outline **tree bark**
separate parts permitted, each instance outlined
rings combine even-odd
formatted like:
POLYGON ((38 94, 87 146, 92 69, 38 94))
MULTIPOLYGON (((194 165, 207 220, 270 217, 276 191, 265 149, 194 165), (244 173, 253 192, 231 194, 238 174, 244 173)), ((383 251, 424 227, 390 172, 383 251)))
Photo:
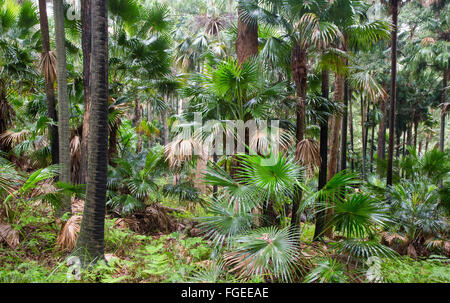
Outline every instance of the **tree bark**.
MULTIPOLYGON (((327 182, 327 178, 328 142, 328 120, 327 115, 320 124, 320 155, 321 161, 319 170, 318 183, 318 190, 320 190, 324 187, 327 182)), ((316 217, 314 236, 313 239, 317 240, 322 237, 325 226, 326 214, 325 210, 322 209, 317 212, 316 217)), ((328 99, 329 97, 329 73, 327 70, 323 70, 321 75, 322 81, 322 97, 328 99)))
POLYGON ((442 104, 442 109, 440 125, 440 142, 439 147, 441 152, 444 152, 445 146, 445 122, 446 114, 445 107, 447 99, 447 81, 449 76, 449 72, 448 69, 444 69, 443 78, 443 83, 442 104))
MULTIPOLYGON (((50 55, 50 43, 48 21, 46 4, 46 0, 39 0, 40 23, 42 46, 42 58, 50 55)), ((56 109, 54 87, 54 79, 50 79, 49 75, 44 74, 45 78, 45 90, 47 105, 47 111, 48 117, 52 119, 56 124, 58 121, 56 109)), ((59 144, 58 129, 57 125, 49 125, 50 140, 51 144, 52 164, 59 164, 59 144)))
MULTIPOLYGON (((164 109, 162 113, 163 127, 163 132, 164 146, 166 146, 169 142, 169 133, 168 120, 168 116, 167 109, 164 109)), ((165 93, 164 97, 164 101, 166 105, 168 104, 167 100, 167 96, 165 93)))
MULTIPOLYGON (((339 154, 339 147, 340 137, 341 123, 342 115, 338 113, 333 115, 330 123, 332 131, 331 133, 331 137, 328 144, 330 147, 329 154, 328 171, 327 182, 337 173, 337 169, 339 154)), ((335 84, 334 98, 334 102, 343 102, 344 84, 345 80, 344 76, 340 75, 336 75, 335 84)), ((329 221, 330 223, 333 213, 332 209, 328 209, 326 217, 327 226, 329 221)), ((332 238, 332 228, 330 227, 325 230, 325 236, 332 238)), ((331 200, 330 203, 334 203, 331 200)))
POLYGON ((387 173, 387 186, 392 185, 393 173, 393 167, 394 145, 395 121, 395 114, 396 92, 397 56, 397 29, 398 7, 398 0, 390 0, 390 7, 392 14, 392 21, 393 27, 391 35, 392 39, 391 44, 391 76, 390 99, 390 107, 389 130, 388 160, 387 173))
MULTIPOLYGON (((54 0, 53 2, 55 29, 55 37, 57 69, 58 93, 58 117, 59 153, 59 163, 61 168, 60 171, 59 180, 66 183, 70 183, 71 179, 70 164, 70 139, 69 116, 69 100, 67 86, 66 54, 65 39, 64 16, 63 2, 62 0, 54 0)), ((67 212, 71 212, 70 197, 65 197, 57 214, 60 216, 67 212)))
POLYGON ((242 17, 242 11, 238 6, 238 31, 236 43, 236 52, 239 64, 243 64, 248 58, 258 55, 258 26, 256 20, 253 24, 245 22, 242 17))
POLYGON ((106 196, 107 170, 108 128, 108 28, 107 5, 106 0, 92 0, 92 45, 97 46, 92 51, 92 84, 91 89, 92 96, 90 123, 93 126, 90 131, 89 142, 89 160, 88 177, 85 203, 82 222, 75 252, 82 258, 82 263, 85 265, 92 261, 97 261, 104 258, 104 227, 106 196))
POLYGON ((350 88, 349 97, 349 113, 350 131, 350 142, 352 154, 351 163, 351 169, 353 172, 354 168, 354 141, 353 122, 353 112, 352 114, 353 95, 352 91, 350 88))
MULTIPOLYGON (((341 121, 342 117, 340 114, 334 114, 329 125, 332 131, 330 139, 328 144, 330 147, 329 154, 328 171, 328 175, 327 180, 329 181, 337 172, 337 168, 339 153, 339 149, 341 121)), ((336 75, 335 83, 334 102, 342 102, 343 98, 344 86, 344 76, 336 75)))
POLYGON ((342 120, 342 127, 341 134, 342 132, 341 145, 341 153, 340 166, 340 170, 345 170, 347 167, 347 136, 348 114, 348 91, 349 89, 347 80, 345 80, 344 89, 344 110, 342 120))
POLYGON ((365 180, 366 178, 366 166, 367 146, 367 137, 366 126, 367 118, 366 103, 361 91, 361 99, 360 97, 361 103, 361 120, 362 140, 362 179, 365 180))
POLYGON ((81 144, 81 159, 79 177, 78 182, 85 185, 87 181, 88 159, 88 152, 89 132, 90 124, 89 126, 90 114, 91 94, 90 90, 91 64, 92 23, 91 8, 91 0, 81 0, 81 12, 82 34, 83 69, 84 104, 84 111, 81 144))
MULTIPOLYGON (((292 50, 291 59, 291 68, 297 94, 296 111, 296 147, 304 139, 306 124, 306 100, 307 78, 308 69, 307 62, 307 51, 297 44, 292 50)), ((295 190, 292 207, 292 219, 291 224, 295 226, 299 225, 299 216, 298 211, 301 199, 302 199, 302 192, 299 186, 295 186, 295 190)), ((297 160, 299 158, 297 154, 296 156, 297 160)))
POLYGON ((386 133, 386 102, 387 101, 382 98, 380 100, 380 108, 379 108, 382 115, 379 126, 378 132, 378 136, 377 141, 378 141, 377 148, 377 157, 378 161, 377 166, 377 171, 381 178, 382 174, 382 169, 381 162, 385 159, 385 155, 386 133))

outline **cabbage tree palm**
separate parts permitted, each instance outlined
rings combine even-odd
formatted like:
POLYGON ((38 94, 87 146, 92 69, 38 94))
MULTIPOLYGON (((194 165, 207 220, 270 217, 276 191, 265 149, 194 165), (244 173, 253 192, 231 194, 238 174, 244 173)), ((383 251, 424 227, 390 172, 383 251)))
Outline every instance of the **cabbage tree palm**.
POLYGON ((91 125, 89 141, 88 179, 86 193, 86 199, 83 214, 83 219, 81 225, 76 247, 76 254, 80 256, 84 264, 94 261, 102 260, 104 257, 104 228, 106 197, 107 173, 108 126, 108 21, 107 2, 104 0, 92 0, 92 19, 93 23, 92 32, 92 44, 96 46, 92 49, 91 68, 92 77, 90 126, 91 125))
MULTIPOLYGON (((65 42, 64 13, 63 0, 54 0, 53 3, 55 26, 56 65, 58 88, 58 124, 59 146, 59 161, 61 169, 59 176, 59 180, 66 183, 70 183, 70 179, 71 175, 70 171, 71 167, 70 158, 70 137, 69 114, 70 107, 67 86, 66 50, 65 42)), ((66 212, 71 212, 70 199, 65 199, 62 204, 59 213, 60 216, 66 212)))
MULTIPOLYGON (((47 107, 48 117, 52 119, 54 122, 58 122, 56 112, 54 88, 54 82, 56 78, 56 64, 54 55, 50 48, 50 40, 47 13, 46 0, 39 0, 40 25, 42 46, 42 68, 45 79, 45 90, 47 102, 47 107)), ((59 161, 59 144, 58 129, 56 125, 49 125, 50 136, 52 157, 52 163, 56 165, 59 161)))

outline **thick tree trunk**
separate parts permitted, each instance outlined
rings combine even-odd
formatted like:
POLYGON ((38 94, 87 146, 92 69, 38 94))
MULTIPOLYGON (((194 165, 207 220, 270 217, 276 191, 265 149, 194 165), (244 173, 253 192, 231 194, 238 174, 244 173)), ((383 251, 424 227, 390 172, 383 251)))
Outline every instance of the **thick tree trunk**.
POLYGON ((86 265, 88 262, 100 260, 104 258, 104 227, 106 196, 107 170, 108 128, 108 28, 107 5, 106 0, 92 0, 92 17, 93 23, 92 34, 92 44, 96 46, 92 51, 92 82, 91 91, 92 101, 91 106, 90 125, 92 125, 89 138, 89 165, 86 198, 81 226, 76 248, 75 253, 83 258, 82 263, 86 265))
MULTIPOLYGON (((331 123, 329 123, 331 130, 331 136, 328 144, 330 147, 329 154, 328 171, 327 182, 337 173, 339 153, 340 132, 341 128, 341 124, 342 114, 336 114, 332 116, 331 123)), ((341 75, 336 75, 335 82, 334 102, 343 102, 344 86, 345 78, 341 75)), ((327 226, 331 220, 333 213, 332 209, 328 209, 326 217, 327 226)), ((325 236, 332 238, 332 227, 325 229, 325 236)), ((331 200, 330 203, 334 203, 331 200)))
MULTIPOLYGON (((307 51, 296 44, 292 51, 291 58, 291 68, 297 94, 296 113, 296 147, 304 139, 306 124, 306 92, 308 67, 307 64, 307 51)), ((302 192, 300 187, 296 186, 293 200, 292 213, 292 218, 291 225, 299 225, 299 216, 298 211, 301 199, 302 199, 302 192)), ((295 155, 298 160, 300 155, 295 155)))
POLYGON ((91 74, 90 70, 91 66, 91 47, 92 39, 91 0, 82 0, 81 5, 82 38, 83 66, 83 75, 84 97, 84 111, 81 144, 81 159, 79 177, 78 182, 85 185, 87 181, 88 159, 88 152, 90 111, 91 98, 90 85, 90 80, 91 74))
MULTIPOLYGON (((39 0, 40 24, 42 44, 42 58, 50 56, 50 43, 48 21, 46 5, 46 0, 39 0)), ((45 91, 47 103, 47 111, 48 117, 57 123, 58 120, 56 110, 55 101, 54 84, 54 80, 49 77, 50 75, 44 73, 45 79, 45 91)), ((52 164, 59 164, 59 144, 58 129, 57 125, 49 125, 49 130, 51 146, 52 164)))
POLYGON ((258 53, 258 26, 256 20, 253 24, 251 23, 247 23, 242 20, 242 13, 240 8, 238 8, 238 31, 236 43, 236 52, 239 64, 243 63, 250 57, 256 56, 258 53))
MULTIPOLYGON (((342 117, 339 113, 332 116, 331 122, 329 124, 331 131, 331 136, 328 144, 330 147, 329 154, 328 171, 328 175, 327 180, 330 180, 337 172, 337 167, 339 155, 339 145, 340 139, 341 121, 342 117)), ((344 76, 336 75, 335 83, 334 102, 343 102, 344 84, 344 76)))
MULTIPOLYGON (((320 124, 320 153, 321 161, 319 170, 318 183, 318 190, 320 190, 324 187, 327 182, 327 178, 328 140, 328 118, 325 118, 320 124)), ((325 227, 325 220, 326 210, 321 210, 317 212, 316 217, 315 230, 313 239, 317 240, 322 237, 323 232, 325 227)), ((322 81, 322 97, 328 99, 329 97, 329 73, 327 70, 323 70, 321 75, 322 81)))
POLYGON ((392 16, 392 21, 393 27, 391 35, 392 39, 391 44, 391 76, 390 99, 390 106, 389 129, 389 138, 388 155, 387 178, 387 186, 392 185, 393 173, 393 167, 394 145, 395 121, 395 112, 396 92, 397 56, 397 29, 398 7, 398 0, 390 0, 390 5, 392 16))
MULTIPOLYGON (((57 69, 58 91, 58 119, 59 151, 59 163, 61 168, 60 171, 59 180, 63 182, 70 183, 71 177, 70 166, 70 137, 69 114, 69 100, 67 86, 66 54, 65 39, 64 16, 63 2, 62 0, 54 0, 53 2, 55 29, 55 37, 57 69)), ((66 212, 71 212, 70 197, 63 198, 62 204, 58 212, 59 217, 66 212)))

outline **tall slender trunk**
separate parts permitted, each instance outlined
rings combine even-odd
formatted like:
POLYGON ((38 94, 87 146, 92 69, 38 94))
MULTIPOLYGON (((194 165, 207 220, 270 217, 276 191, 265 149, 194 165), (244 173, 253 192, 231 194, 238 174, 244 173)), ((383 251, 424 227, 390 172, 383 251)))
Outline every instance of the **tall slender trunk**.
POLYGON ((350 135, 350 142, 352 154, 351 163, 351 169, 353 172, 354 168, 354 141, 353 122, 353 115, 352 111, 353 97, 352 91, 350 88, 349 97, 349 109, 350 135))
MULTIPOLYGON (((327 181, 328 143, 328 119, 326 115, 323 121, 321 121, 320 126, 320 153, 321 161, 319 170, 318 183, 318 190, 321 190, 325 185, 327 181)), ((315 230, 313 239, 315 240, 319 239, 322 235, 325 227, 325 220, 326 210, 319 210, 316 215, 315 230)), ((322 97, 328 99, 329 97, 329 73, 327 70, 323 70, 321 75, 322 81, 322 97)))
POLYGON ((256 21, 252 22, 254 23, 245 22, 242 17, 242 11, 238 6, 238 32, 236 42, 236 52, 239 64, 243 63, 250 57, 257 55, 258 51, 258 25, 256 21))
POLYGON ((371 118, 371 134, 370 153, 370 161, 369 165, 371 174, 373 171, 373 165, 374 147, 374 142, 375 124, 375 105, 373 105, 373 108, 371 118))
POLYGON ((377 149, 377 157, 378 161, 377 166, 377 172, 381 177, 382 175, 382 167, 381 163, 385 159, 385 155, 386 133, 386 101, 383 97, 380 100, 380 106, 379 108, 382 116, 379 124, 378 135, 377 142, 378 140, 377 149))
MULTIPOLYGON (((168 117, 168 110, 166 109, 164 109, 162 113, 163 127, 163 137, 164 141, 163 142, 165 147, 169 142, 169 136, 168 117)), ((168 104, 167 96, 165 93, 164 95, 164 101, 167 106, 168 104)))
POLYGON ((113 160, 117 158, 118 154, 117 143, 118 145, 117 135, 118 129, 117 125, 113 125, 110 130, 109 133, 108 155, 108 161, 109 165, 114 166, 115 166, 115 164, 113 160))
MULTIPOLYGON (((328 171, 327 182, 337 173, 337 168, 339 156, 339 149, 340 135, 342 114, 333 114, 330 125, 331 125, 331 136, 328 145, 330 146, 329 153, 328 171)), ((344 84, 344 76, 340 75, 336 75, 335 84, 334 98, 334 102, 343 102, 344 84)), ((333 214, 333 209, 328 209, 326 217, 326 226, 330 222, 333 214)), ((332 228, 330 227, 325 230, 325 236, 332 237, 332 228)), ((333 203, 333 200, 328 202, 333 203)))
POLYGON ((91 0, 81 0, 81 17, 82 41, 83 63, 83 76, 84 98, 84 111, 81 144, 81 159, 79 176, 78 181, 79 183, 86 184, 87 180, 88 160, 88 151, 89 133, 90 123, 89 125, 90 117, 91 93, 90 89, 91 67, 92 22, 91 9, 91 0))
POLYGON ((347 79, 346 81, 345 79, 344 90, 344 110, 342 120, 342 127, 341 134, 342 132, 341 145, 341 155, 340 166, 340 170, 345 170, 347 167, 347 136, 348 114, 348 92, 349 88, 347 79))
POLYGON ((362 94, 362 91, 361 93, 361 117, 362 141, 362 179, 365 180, 366 178, 366 158, 367 152, 366 154, 367 148, 367 138, 366 125, 367 119, 365 99, 362 94))
POLYGON ((395 111, 396 93, 397 55, 397 30, 398 8, 398 0, 390 0, 390 6, 392 14, 392 21, 393 27, 391 35, 392 39, 391 44, 391 76, 390 99, 390 106, 389 129, 389 136, 388 155, 387 178, 387 186, 392 185, 393 173, 393 167, 394 145, 395 121, 395 111))
MULTIPOLYGON (((296 147, 304 139, 306 124, 306 100, 307 78, 308 69, 307 62, 307 51, 298 44, 292 49, 291 60, 291 68, 297 94, 296 113, 296 147)), ((299 216, 298 211, 302 195, 301 187, 295 186, 295 192, 293 200, 292 215, 291 225, 299 225, 299 216)), ((297 154, 296 156, 297 160, 299 158, 297 154)))
MULTIPOLYGON (((63 182, 70 183, 71 174, 70 171, 70 139, 69 116, 69 100, 67 86, 66 54, 65 39, 64 17, 63 0, 54 0, 53 2, 55 29, 55 42, 56 50, 58 93, 58 119, 59 151, 59 161, 61 169, 60 170, 59 180, 63 182)), ((66 212, 71 212, 70 197, 65 197, 58 212, 60 216, 66 212)))
POLYGON ((449 75, 449 71, 448 69, 444 69, 443 78, 443 83, 442 104, 442 109, 440 125, 440 142, 439 147, 440 145, 440 151, 443 152, 445 148, 445 125, 446 111, 445 111, 447 99, 447 82, 449 75))
MULTIPOLYGON (((328 174, 327 180, 330 180, 337 172, 337 166, 339 155, 339 148, 341 123, 342 115, 338 114, 334 114, 329 124, 331 131, 331 136, 328 144, 330 148, 329 151, 328 174)), ((334 102, 343 102, 344 84, 344 77, 340 75, 336 75, 335 82, 334 102)))
POLYGON ((92 49, 92 96, 90 123, 93 126, 90 131, 89 142, 89 160, 88 177, 86 193, 86 198, 81 226, 75 252, 81 256, 84 265, 93 260, 96 261, 104 258, 104 228, 106 197, 107 169, 108 129, 108 28, 107 5, 106 0, 92 0, 92 45, 97 46, 92 49))
POLYGON ((417 144, 418 128, 419 122, 418 120, 414 120, 414 135, 413 142, 414 150, 417 150, 417 144))
MULTIPOLYGON (((46 4, 46 0, 39 0, 40 24, 42 44, 42 59, 46 58, 46 56, 50 63, 50 43, 48 21, 46 4)), ((54 79, 51 79, 51 75, 44 72, 45 80, 45 91, 47 103, 47 111, 48 117, 57 123, 58 120, 56 110, 54 87, 54 79)), ((49 125, 50 140, 51 144, 52 164, 59 164, 59 144, 58 129, 57 125, 49 125)))

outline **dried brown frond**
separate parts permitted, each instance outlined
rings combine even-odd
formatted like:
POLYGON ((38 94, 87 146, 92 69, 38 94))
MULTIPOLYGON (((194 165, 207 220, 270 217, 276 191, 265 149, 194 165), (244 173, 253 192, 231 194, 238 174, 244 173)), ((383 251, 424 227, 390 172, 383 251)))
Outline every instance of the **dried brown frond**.
POLYGON ((427 38, 423 38, 421 41, 421 45, 424 46, 431 45, 435 43, 437 41, 434 38, 430 37, 425 37, 427 38))
POLYGON ((72 196, 71 201, 72 214, 77 215, 75 214, 80 214, 83 212, 84 208, 84 200, 78 199, 80 198, 73 197, 72 196))
POLYGON ((57 76, 56 71, 56 59, 55 54, 51 51, 47 53, 42 54, 42 57, 41 62, 39 67, 40 67, 42 73, 47 80, 52 83, 55 81, 57 76))
POLYGON ((13 228, 10 224, 4 223, 0 223, 0 242, 6 242, 8 246, 12 249, 16 249, 19 244, 19 232, 13 228))
POLYGON ((182 162, 187 161, 191 159, 193 155, 195 155, 197 151, 201 150, 201 143, 193 138, 183 138, 180 136, 170 142, 165 146, 165 150, 166 160, 168 160, 170 166, 174 167, 181 166, 182 162))
POLYGON ((80 169, 81 157, 81 137, 78 135, 73 135, 70 142, 70 154, 71 170, 72 180, 75 180, 78 175, 80 169))
POLYGON ((78 236, 80 230, 80 226, 82 218, 81 214, 73 216, 65 223, 63 225, 56 241, 57 247, 64 251, 72 251, 75 247, 78 236))
POLYGON ((317 141, 312 139, 304 139, 298 143, 296 150, 296 160, 306 167, 308 171, 308 176, 313 176, 315 167, 320 166, 321 159, 320 158, 319 145, 317 141))
POLYGON ((2 134, 0 136, 0 144, 3 144, 8 146, 13 147, 27 139, 30 135, 31 133, 29 130, 25 129, 21 131, 17 131, 7 130, 2 134))

